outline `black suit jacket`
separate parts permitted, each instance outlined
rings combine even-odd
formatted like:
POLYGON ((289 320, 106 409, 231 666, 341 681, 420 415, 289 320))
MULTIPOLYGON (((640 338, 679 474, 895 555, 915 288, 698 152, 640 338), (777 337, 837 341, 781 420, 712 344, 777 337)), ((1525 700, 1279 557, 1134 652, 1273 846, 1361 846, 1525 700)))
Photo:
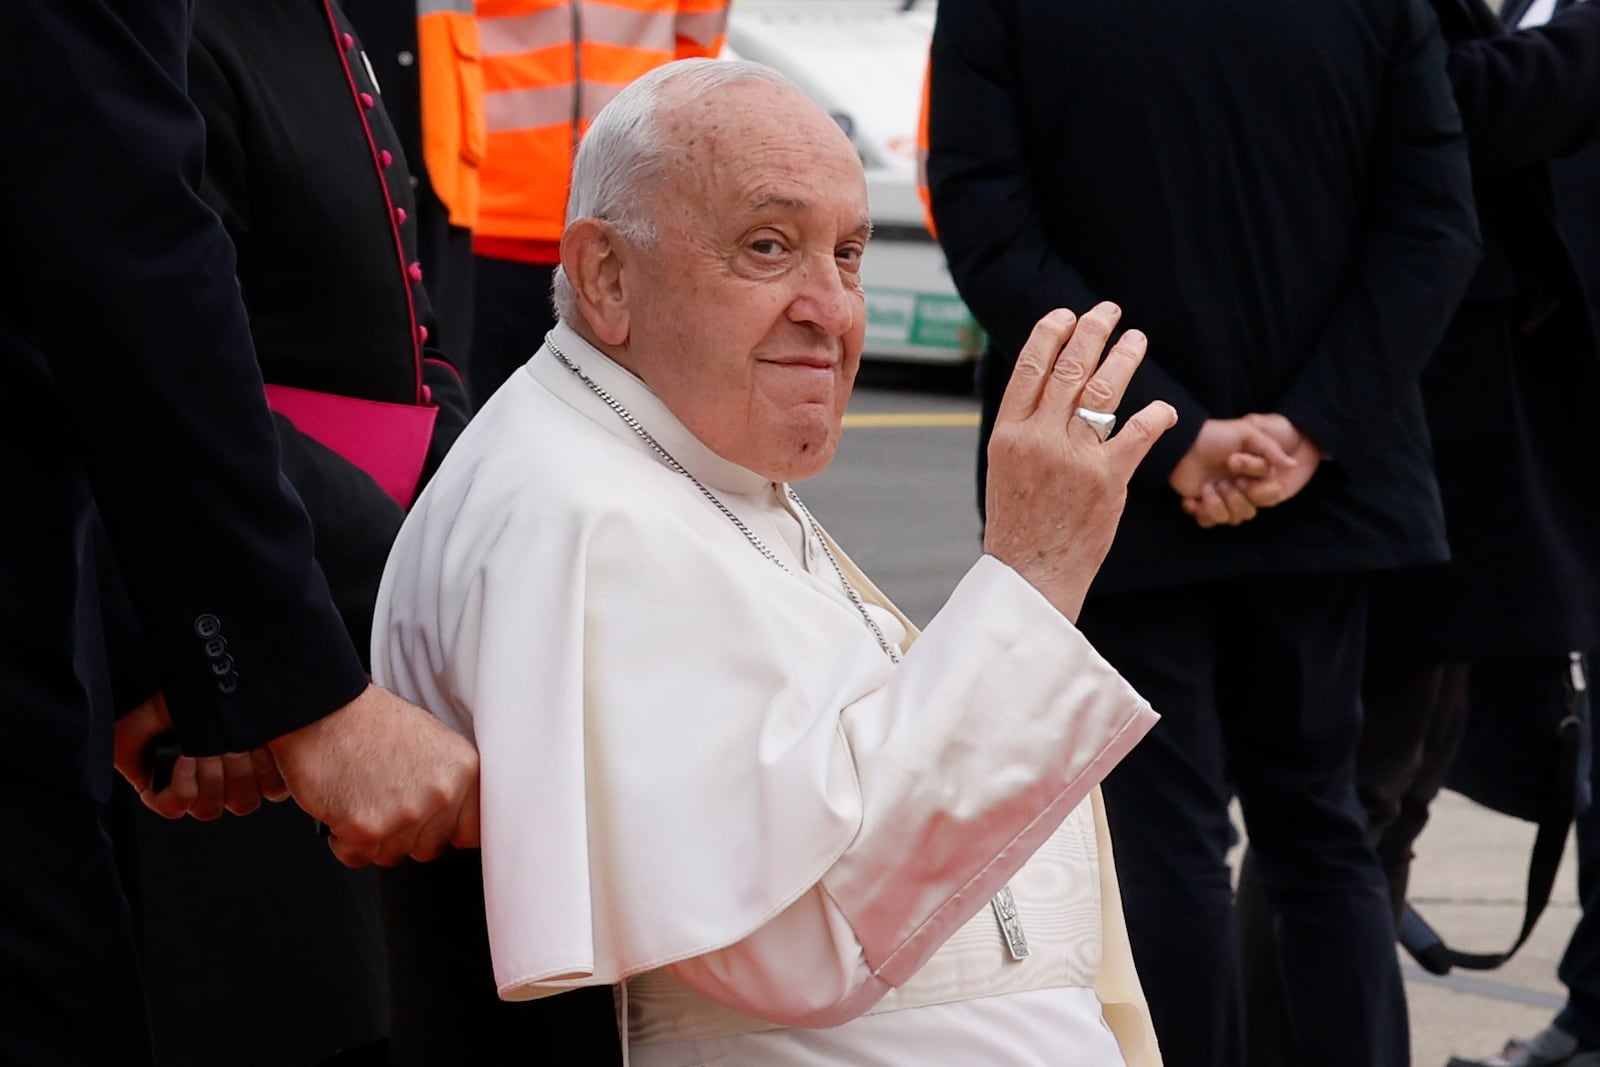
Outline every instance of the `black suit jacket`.
POLYGON ((1416 383, 1476 259, 1475 232, 1464 148, 1433 17, 1421 0, 1217 0, 1179 5, 1162 0, 950 0, 940 5, 932 48, 927 175, 935 219, 957 288, 1009 363, 1042 313, 1111 298, 1150 339, 1149 354, 1120 409, 1125 416, 1155 398, 1173 403, 1181 418, 1142 467, 1095 592, 1161 587, 1248 574, 1372 569, 1443 558, 1443 535, 1416 383), (1334 457, 1299 497, 1238 528, 1200 530, 1165 481, 1207 417, 1234 417, 1254 411, 1283 412, 1334 457))
POLYGON ((9 47, 0 71, 0 136, 11 161, 0 173, 0 354, 6 384, 0 404, 0 444, 10 456, 0 539, 0 688, 4 701, 0 775, 102 794, 109 783, 111 681, 100 617, 96 524, 102 521, 147 650, 145 681, 165 689, 185 747, 194 754, 247 749, 326 714, 356 696, 367 681, 313 558, 308 520, 284 478, 234 274, 234 252, 216 216, 197 195, 205 131, 184 90, 190 11, 182 0, 13 0, 0 6, 0 37, 9 47))
POLYGON ((1600 504, 1595 501, 1595 471, 1600 465, 1600 440, 1594 429, 1592 402, 1600 393, 1600 352, 1584 291, 1563 237, 1552 188, 1550 161, 1577 152, 1600 136, 1600 4, 1573 4, 1544 26, 1508 34, 1481 0, 1433 0, 1450 47, 1448 69, 1468 136, 1486 255, 1422 380, 1453 555, 1451 564, 1397 577, 1380 588, 1372 616, 1375 640, 1440 658, 1558 653, 1600 646, 1600 504))

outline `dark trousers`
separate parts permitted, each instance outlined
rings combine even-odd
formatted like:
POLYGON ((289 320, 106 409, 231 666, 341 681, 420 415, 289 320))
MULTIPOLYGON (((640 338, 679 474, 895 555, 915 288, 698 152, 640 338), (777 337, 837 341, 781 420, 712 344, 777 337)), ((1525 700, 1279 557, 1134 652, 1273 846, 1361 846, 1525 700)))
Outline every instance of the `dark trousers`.
MULTIPOLYGON (((1431 803, 1442 787, 1462 739, 1468 712, 1466 665, 1422 662, 1371 650, 1362 682, 1364 721, 1357 763, 1357 792, 1367 823, 1367 835, 1384 870, 1391 915, 1396 922, 1404 908, 1415 841, 1425 827, 1431 803)), ((1248 1039, 1250 1067, 1297 1067, 1308 1060, 1287 1009, 1272 913, 1262 890, 1257 859, 1252 849, 1245 857, 1237 893, 1246 986, 1251 1006, 1248 1039)))
POLYGON ((249 816, 204 823, 191 819, 170 822, 145 809, 131 788, 119 782, 112 798, 110 827, 135 928, 160 1067, 311 1067, 345 1051, 341 1065, 362 1063, 353 1050, 373 1047, 387 1032, 386 964, 374 870, 351 871, 336 860, 310 817, 292 803, 266 805, 249 816))
POLYGON ((480 256, 475 258, 473 299, 475 308, 471 354, 467 364, 467 386, 475 410, 481 407, 492 394, 537 351, 557 320, 551 303, 550 289, 555 267, 480 256))
POLYGON ((1416 663, 1369 650, 1369 668, 1363 681, 1364 725, 1357 767, 1358 792, 1368 823, 1368 833, 1386 873, 1392 912, 1397 922, 1404 908, 1414 845, 1426 824, 1431 804, 1443 786, 1462 740, 1468 713, 1468 672, 1465 664, 1416 663))
POLYGON ((100 806, 87 797, 0 782, 0 816, 7 828, 4 861, 0 861, 0 966, 6 992, 0 996, 0 1062, 10 1067, 99 1067, 148 1067, 153 1063, 147 1015, 127 904, 119 885, 110 842, 102 828, 100 806))
POLYGON ((612 988, 589 987, 526 1002, 503 1002, 497 997, 489 950, 480 852, 451 850, 427 865, 408 862, 381 874, 380 885, 389 954, 391 1010, 390 1067, 621 1067, 623 1059, 612 988))
POLYGON ((1106 781, 1104 790, 1133 951, 1168 1067, 1240 1067, 1245 1061, 1245 1005, 1233 893, 1226 857, 1232 835, 1227 808, 1236 791, 1275 921, 1289 1009, 1317 1067, 1396 1067, 1410 1062, 1406 1015, 1383 874, 1366 838, 1354 786, 1355 755, 1360 732, 1359 684, 1364 655, 1365 589, 1360 578, 1334 575, 1238 579, 1172 590, 1092 598, 1080 626, 1096 647, 1153 704, 1163 720, 1106 781))

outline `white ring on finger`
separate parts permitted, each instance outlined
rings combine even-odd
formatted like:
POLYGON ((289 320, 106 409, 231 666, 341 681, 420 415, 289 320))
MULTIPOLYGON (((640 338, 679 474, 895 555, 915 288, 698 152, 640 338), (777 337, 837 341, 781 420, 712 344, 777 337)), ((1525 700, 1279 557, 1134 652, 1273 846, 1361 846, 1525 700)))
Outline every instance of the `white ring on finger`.
POLYGON ((1088 424, 1102 443, 1108 440, 1111 435, 1116 423, 1116 417, 1113 413, 1099 411, 1080 406, 1074 410, 1073 415, 1088 424))

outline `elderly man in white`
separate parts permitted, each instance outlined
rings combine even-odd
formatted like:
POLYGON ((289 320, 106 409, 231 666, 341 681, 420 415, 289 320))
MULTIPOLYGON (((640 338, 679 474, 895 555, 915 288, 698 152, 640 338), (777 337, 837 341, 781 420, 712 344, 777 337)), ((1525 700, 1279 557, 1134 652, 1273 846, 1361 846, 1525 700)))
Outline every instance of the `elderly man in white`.
POLYGON ((633 82, 597 118, 578 151, 556 294, 561 323, 469 428, 406 522, 383 580, 373 662, 379 679, 474 739, 481 753, 484 882, 493 966, 501 997, 522 1000, 584 985, 616 985, 633 1065, 1147 1066, 1160 1062, 1131 961, 1095 786, 1153 724, 1154 712, 1080 637, 1072 622, 1115 531, 1130 474, 1175 415, 1153 404, 1108 440, 1109 417, 1144 352, 1144 336, 1128 330, 1100 361, 1119 314, 1113 306, 1047 315, 1022 353, 992 444, 986 550, 921 637, 844 557, 786 483, 820 473, 833 456, 865 334, 859 267, 870 233, 863 168, 840 128, 779 75, 752 64, 680 61, 633 82))

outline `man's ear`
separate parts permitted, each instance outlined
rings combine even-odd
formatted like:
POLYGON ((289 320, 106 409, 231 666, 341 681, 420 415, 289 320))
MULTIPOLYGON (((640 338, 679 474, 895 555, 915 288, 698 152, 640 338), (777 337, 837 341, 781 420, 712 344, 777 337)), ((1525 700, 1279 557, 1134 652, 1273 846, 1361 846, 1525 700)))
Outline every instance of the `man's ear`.
POLYGON ((575 295, 578 309, 599 340, 606 345, 620 346, 626 343, 629 333, 629 315, 622 279, 624 259, 629 250, 607 224, 598 219, 586 218, 571 223, 564 232, 561 241, 561 262, 575 295))

